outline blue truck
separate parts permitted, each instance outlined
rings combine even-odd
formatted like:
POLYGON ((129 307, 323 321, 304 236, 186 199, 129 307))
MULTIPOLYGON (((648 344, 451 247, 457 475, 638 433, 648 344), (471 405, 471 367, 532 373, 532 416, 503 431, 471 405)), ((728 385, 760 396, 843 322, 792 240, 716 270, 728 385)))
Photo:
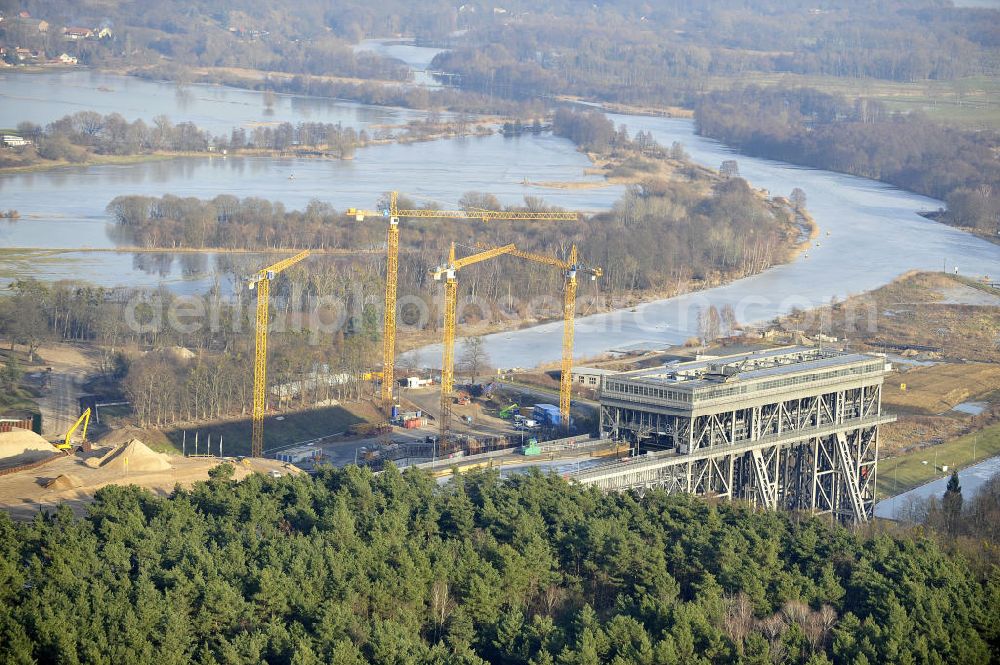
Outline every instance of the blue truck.
POLYGON ((550 404, 535 404, 533 410, 533 419, 537 421, 542 427, 558 427, 562 425, 560 411, 558 406, 550 404))

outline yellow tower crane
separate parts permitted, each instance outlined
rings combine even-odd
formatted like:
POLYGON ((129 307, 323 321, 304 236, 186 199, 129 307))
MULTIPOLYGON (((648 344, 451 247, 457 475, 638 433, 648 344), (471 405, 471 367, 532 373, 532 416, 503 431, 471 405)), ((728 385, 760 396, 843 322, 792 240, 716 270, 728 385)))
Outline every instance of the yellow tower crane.
POLYGON ((448 262, 430 271, 434 279, 439 281, 445 277, 444 326, 441 379, 441 411, 439 419, 441 445, 445 444, 450 425, 451 407, 451 395, 454 384, 454 352, 457 300, 457 271, 461 268, 493 258, 513 251, 517 248, 512 244, 501 247, 492 248, 467 257, 455 259, 455 242, 451 243, 448 262))
POLYGON ((349 208, 346 213, 361 222, 367 217, 377 216, 388 219, 385 309, 384 313, 383 364, 381 391, 383 406, 387 409, 391 407, 393 395, 396 323, 396 307, 398 272, 399 228, 399 218, 480 220, 484 222, 496 220, 577 221, 577 212, 540 212, 518 211, 405 209, 398 209, 398 193, 394 191, 390 193, 388 208, 378 211, 349 208))
POLYGON ((259 271, 250 282, 249 289, 257 289, 256 332, 254 373, 251 454, 254 458, 262 456, 264 439, 263 432, 263 424, 266 402, 267 337, 269 322, 269 283, 278 274, 309 256, 309 249, 294 255, 259 271))
MULTIPOLYGON (((577 273, 589 274, 594 281, 604 273, 600 267, 588 267, 580 264, 576 246, 572 245, 568 259, 565 259, 516 249, 505 253, 533 262, 552 266, 562 271, 564 278, 564 293, 563 314, 564 322, 560 382, 560 415, 562 427, 568 429, 570 425, 570 415, 575 313, 576 305, 577 273)), ((482 243, 476 246, 482 249, 482 243)))

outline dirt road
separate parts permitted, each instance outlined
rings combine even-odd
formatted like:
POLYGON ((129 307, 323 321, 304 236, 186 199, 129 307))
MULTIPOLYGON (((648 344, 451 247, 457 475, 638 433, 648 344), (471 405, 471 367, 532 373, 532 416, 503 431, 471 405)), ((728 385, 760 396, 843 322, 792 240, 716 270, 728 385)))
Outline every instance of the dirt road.
POLYGON ((52 368, 42 397, 38 400, 42 416, 43 431, 42 435, 50 439, 65 433, 80 415, 79 399, 83 394, 83 383, 90 374, 95 371, 98 365, 96 351, 68 344, 60 344, 41 348, 37 352, 47 367, 52 368))

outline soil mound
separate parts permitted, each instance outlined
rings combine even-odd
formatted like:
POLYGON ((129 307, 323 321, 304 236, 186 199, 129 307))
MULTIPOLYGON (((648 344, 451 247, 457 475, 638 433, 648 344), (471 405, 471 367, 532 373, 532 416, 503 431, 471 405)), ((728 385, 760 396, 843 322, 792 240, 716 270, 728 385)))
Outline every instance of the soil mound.
POLYGON ((74 489, 82 486, 83 483, 75 476, 71 474, 63 474, 45 483, 44 487, 49 489, 62 490, 74 489))
POLYGON ((54 446, 36 433, 26 430, 15 429, 9 432, 0 433, 0 465, 7 466, 44 459, 58 453, 54 446))
POLYGON ((133 439, 126 444, 114 449, 101 458, 99 465, 102 468, 132 472, 143 472, 164 471, 172 468, 167 455, 155 452, 150 449, 142 442, 137 439, 133 439))
POLYGON ((118 447, 128 443, 132 440, 142 440, 144 433, 142 429, 132 426, 128 426, 120 429, 113 429, 95 440, 95 445, 102 446, 118 447))

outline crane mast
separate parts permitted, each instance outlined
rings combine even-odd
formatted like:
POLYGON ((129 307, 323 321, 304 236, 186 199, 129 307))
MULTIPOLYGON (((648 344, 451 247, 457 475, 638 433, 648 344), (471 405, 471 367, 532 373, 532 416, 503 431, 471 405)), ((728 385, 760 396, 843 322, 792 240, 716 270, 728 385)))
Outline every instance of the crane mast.
POLYGON ((572 379, 573 349, 574 345, 576 297, 577 285, 577 252, 575 244, 571 251, 571 267, 565 271, 564 298, 563 316, 564 322, 560 379, 560 412, 561 424, 568 430, 570 426, 572 379))
POLYGON ((398 217, 391 217, 387 234, 387 261, 384 317, 383 354, 383 373, 381 387, 381 398, 383 405, 387 410, 391 408, 392 400, 392 391, 394 384, 395 339, 397 300, 399 232, 399 226, 398 217))
POLYGON ((445 278, 444 324, 442 356, 440 411, 439 425, 440 429, 440 444, 445 445, 450 427, 451 413, 451 395, 454 385, 454 349, 457 303, 457 273, 461 268, 509 253, 516 249, 514 244, 489 249, 461 259, 455 258, 455 242, 450 247, 448 262, 430 271, 435 280, 445 278))
POLYGON ((355 217, 357 221, 363 221, 367 217, 382 217, 390 220, 387 240, 386 287, 383 344, 383 374, 380 395, 385 410, 391 408, 395 380, 394 375, 399 237, 399 222, 400 218, 478 220, 485 222, 493 220, 575 221, 579 218, 577 212, 545 212, 523 211, 404 209, 398 208, 398 192, 391 191, 388 207, 379 211, 349 208, 347 214, 355 217))
MULTIPOLYGON (((570 414, 572 383, 572 373, 577 284, 577 272, 583 272, 590 275, 592 279, 596 279, 604 273, 600 267, 587 267, 580 264, 576 246, 572 245, 568 260, 542 254, 515 249, 507 253, 529 261, 554 267, 562 271, 564 278, 564 294, 563 313, 564 325, 562 347, 560 382, 560 416, 563 428, 568 429, 570 424, 570 414)), ((477 244, 480 248, 485 245, 477 244)))
POLYGON ((252 422, 251 456, 260 457, 263 453, 263 423, 266 404, 266 384, 267 340, 269 320, 269 286, 272 279, 281 272, 304 259, 310 254, 309 250, 304 250, 294 256, 287 258, 259 271, 250 282, 250 289, 257 289, 256 328, 252 422))

